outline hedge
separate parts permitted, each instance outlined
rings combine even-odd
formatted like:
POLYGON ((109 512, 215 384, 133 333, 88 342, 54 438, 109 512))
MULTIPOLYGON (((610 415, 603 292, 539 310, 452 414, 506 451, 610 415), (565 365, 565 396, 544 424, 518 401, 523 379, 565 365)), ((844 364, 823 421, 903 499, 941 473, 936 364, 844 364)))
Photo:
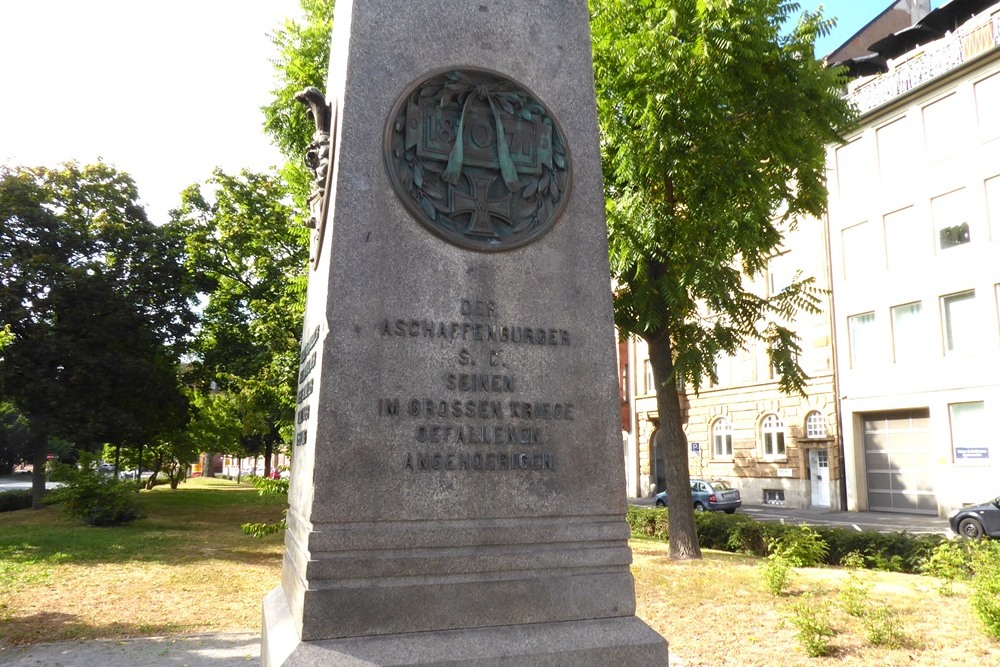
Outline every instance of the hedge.
POLYGON ((14 511, 31 508, 32 504, 32 491, 28 489, 16 490, 0 492, 0 512, 14 511))
MULTIPOLYGON (((882 533, 875 531, 859 531, 827 526, 812 526, 812 530, 821 536, 830 549, 825 564, 839 565, 846 554, 856 552, 862 555, 867 567, 916 574, 935 548, 948 539, 939 535, 914 535, 906 533, 882 533)), ((697 512, 695 516, 696 530, 700 546, 709 549, 751 554, 760 557, 767 556, 769 543, 788 531, 798 529, 795 525, 758 521, 745 514, 728 514, 713 512, 697 512)), ((633 536, 669 540, 667 509, 646 508, 630 506, 626 517, 633 536)))

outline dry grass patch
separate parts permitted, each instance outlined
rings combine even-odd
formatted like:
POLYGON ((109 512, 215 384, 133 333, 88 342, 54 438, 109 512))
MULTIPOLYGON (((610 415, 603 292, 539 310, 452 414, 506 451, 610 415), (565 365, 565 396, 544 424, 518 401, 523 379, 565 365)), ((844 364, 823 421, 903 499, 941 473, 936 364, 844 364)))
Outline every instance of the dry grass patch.
POLYGON ((239 528, 244 521, 276 521, 284 505, 284 497, 259 497, 251 487, 221 480, 195 479, 175 492, 162 486, 142 495, 148 512, 147 518, 126 526, 106 528, 83 527, 64 519, 57 509, 0 513, 0 642, 6 645, 91 638, 117 638, 212 631, 258 631, 262 597, 279 582, 282 541, 280 534, 260 540, 241 535, 239 528))
POLYGON ((856 575, 868 586, 870 606, 887 605, 897 613, 905 639, 900 649, 870 646, 864 620, 850 616, 841 608, 839 594, 850 573, 840 568, 796 568, 785 595, 776 597, 766 592, 759 575, 759 559, 707 550, 703 561, 677 562, 670 560, 666 543, 632 540, 638 615, 670 641, 671 650, 690 667, 794 667, 833 664, 840 666, 933 667, 968 665, 1000 665, 1000 643, 984 635, 967 602, 967 590, 957 586, 955 597, 940 596, 937 581, 929 577, 863 570, 856 575), (830 605, 830 620, 836 634, 829 639, 833 655, 825 658, 809 658, 797 638, 789 605, 811 592, 815 603, 830 605))

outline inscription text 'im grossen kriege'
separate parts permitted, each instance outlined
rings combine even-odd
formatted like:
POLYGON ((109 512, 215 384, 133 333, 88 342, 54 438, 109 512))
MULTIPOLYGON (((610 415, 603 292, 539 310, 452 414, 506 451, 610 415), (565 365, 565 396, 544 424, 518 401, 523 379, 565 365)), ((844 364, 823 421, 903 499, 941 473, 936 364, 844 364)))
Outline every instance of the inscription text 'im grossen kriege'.
POLYGON ((461 299, 455 320, 409 317, 380 319, 375 326, 376 336, 389 342, 394 340, 421 343, 448 341, 456 344, 454 367, 440 372, 440 394, 428 396, 382 397, 377 399, 377 416, 398 421, 402 429, 400 439, 410 443, 402 458, 402 469, 413 472, 456 471, 552 471, 556 469, 556 458, 550 448, 559 440, 559 424, 573 421, 576 413, 572 400, 542 398, 531 395, 531 378, 508 367, 506 350, 508 345, 529 345, 538 350, 553 350, 571 345, 571 332, 559 327, 507 322, 501 318, 497 302, 489 300, 461 299))

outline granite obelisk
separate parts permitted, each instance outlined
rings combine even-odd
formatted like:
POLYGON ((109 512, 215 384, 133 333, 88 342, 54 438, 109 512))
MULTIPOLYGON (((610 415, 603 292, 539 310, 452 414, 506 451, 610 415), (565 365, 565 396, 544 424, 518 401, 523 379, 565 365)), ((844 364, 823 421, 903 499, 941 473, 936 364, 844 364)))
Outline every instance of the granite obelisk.
POLYGON ((340 0, 337 5, 327 102, 307 94, 318 129, 309 159, 317 174, 311 271, 300 368, 297 418, 282 583, 264 601, 263 665, 666 665, 667 643, 636 617, 630 562, 605 221, 586 0, 340 0))

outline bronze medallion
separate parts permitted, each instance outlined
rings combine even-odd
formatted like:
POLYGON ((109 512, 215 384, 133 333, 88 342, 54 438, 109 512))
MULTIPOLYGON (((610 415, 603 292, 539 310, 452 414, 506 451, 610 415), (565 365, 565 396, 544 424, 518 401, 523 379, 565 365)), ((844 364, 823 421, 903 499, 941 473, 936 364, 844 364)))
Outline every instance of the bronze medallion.
POLYGON ((433 233, 458 246, 481 251, 499 251, 520 247, 537 239, 551 228, 568 202, 570 183, 570 157, 561 128, 547 108, 523 86, 499 74, 485 70, 466 68, 434 73, 411 85, 394 107, 385 132, 384 155, 391 184, 411 214, 433 233))

